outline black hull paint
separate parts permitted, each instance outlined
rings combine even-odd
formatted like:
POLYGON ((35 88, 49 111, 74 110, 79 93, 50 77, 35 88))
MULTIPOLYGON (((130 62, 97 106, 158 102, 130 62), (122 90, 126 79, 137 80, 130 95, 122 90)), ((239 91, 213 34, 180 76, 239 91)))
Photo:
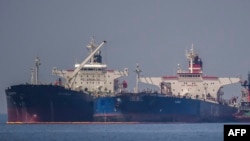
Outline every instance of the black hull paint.
POLYGON ((8 122, 84 122, 93 121, 93 98, 87 94, 83 92, 79 92, 70 90, 59 86, 51 85, 35 85, 27 84, 25 85, 18 85, 12 86, 6 90, 7 106, 8 118, 8 122))

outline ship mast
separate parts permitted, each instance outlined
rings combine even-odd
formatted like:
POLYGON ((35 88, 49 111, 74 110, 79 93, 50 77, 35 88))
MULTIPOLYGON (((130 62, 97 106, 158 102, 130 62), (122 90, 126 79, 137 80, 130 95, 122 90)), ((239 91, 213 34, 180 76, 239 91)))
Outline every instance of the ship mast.
POLYGON ((247 96, 246 101, 249 102, 250 102, 250 72, 248 72, 248 76, 247 89, 247 96))
POLYGON ((241 99, 243 102, 250 102, 250 72, 248 72, 248 79, 244 81, 241 81, 241 85, 243 88, 242 92, 241 99))
POLYGON ((248 79, 243 82, 242 80, 241 82, 241 86, 242 86, 248 90, 250 90, 250 72, 248 72, 248 79))
POLYGON ((138 91, 139 87, 139 83, 140 73, 141 71, 138 64, 137 63, 136 70, 135 71, 137 75, 136 78, 136 82, 135 93, 138 93, 139 89, 138 91))
POLYGON ((39 82, 38 76, 39 70, 39 66, 41 65, 40 60, 40 58, 38 57, 36 57, 35 62, 35 67, 36 65, 35 70, 36 75, 35 78, 35 84, 38 84, 39 82))
POLYGON ((31 68, 31 84, 39 84, 39 74, 38 76, 39 72, 39 66, 41 65, 40 60, 40 58, 38 57, 36 57, 35 62, 35 68, 31 68))
POLYGON ((191 47, 190 52, 187 52, 186 55, 187 59, 189 59, 189 67, 190 73, 193 73, 193 60, 196 55, 194 51, 194 48, 192 43, 192 49, 191 47))
POLYGON ((248 88, 247 86, 249 92, 250 89, 250 83, 249 85, 250 81, 250 72, 248 72, 248 86, 247 84, 248 88))

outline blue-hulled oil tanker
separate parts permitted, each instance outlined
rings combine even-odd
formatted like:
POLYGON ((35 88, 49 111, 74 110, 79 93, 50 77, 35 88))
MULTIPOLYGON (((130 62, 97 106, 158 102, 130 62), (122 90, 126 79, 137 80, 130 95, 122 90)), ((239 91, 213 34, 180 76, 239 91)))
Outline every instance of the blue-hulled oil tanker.
POLYGON ((191 51, 185 53, 188 59, 188 71, 182 70, 180 66, 178 65, 176 76, 148 77, 140 77, 140 73, 141 71, 138 65, 136 70, 137 74, 137 81, 135 91, 131 93, 125 92, 119 94, 112 97, 104 97, 96 99, 94 103, 94 117, 95 121, 105 121, 107 122, 112 121, 139 122, 232 122, 236 121, 234 115, 237 111, 237 99, 234 98, 226 100, 221 97, 225 94, 221 91, 223 86, 240 82, 240 78, 236 77, 224 77, 224 78, 213 76, 203 75, 203 64, 201 59, 197 53, 194 50, 192 45, 191 51), (158 87, 159 91, 151 91, 147 90, 143 91, 139 91, 138 86, 138 82, 154 85, 158 87))

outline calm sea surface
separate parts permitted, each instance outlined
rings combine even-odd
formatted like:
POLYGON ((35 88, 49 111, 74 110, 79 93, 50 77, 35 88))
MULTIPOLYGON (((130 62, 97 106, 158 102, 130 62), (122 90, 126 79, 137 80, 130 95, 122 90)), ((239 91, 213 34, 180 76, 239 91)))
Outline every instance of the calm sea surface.
POLYGON ((0 116, 0 141, 223 141, 223 123, 208 123, 186 124, 181 123, 173 124, 6 124, 7 118, 6 116, 0 116))

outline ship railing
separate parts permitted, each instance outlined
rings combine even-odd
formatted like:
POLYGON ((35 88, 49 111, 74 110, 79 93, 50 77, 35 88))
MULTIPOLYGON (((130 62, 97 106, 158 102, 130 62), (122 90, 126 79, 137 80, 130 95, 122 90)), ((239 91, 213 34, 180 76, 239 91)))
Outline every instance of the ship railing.
MULTIPOLYGON (((220 103, 214 100, 208 99, 203 100, 211 103, 215 103, 217 104, 220 103)), ((223 104, 223 103, 222 102, 222 104, 223 104)))
POLYGON ((40 83, 39 81, 39 84, 35 84, 26 82, 27 83, 23 83, 23 85, 55 85, 52 83, 40 83))
POLYGON ((134 95, 130 97, 130 101, 143 101, 142 97, 137 95, 134 95))
POLYGON ((239 109, 240 110, 250 111, 250 107, 248 106, 240 106, 239 109))
POLYGON ((112 97, 116 95, 115 93, 101 92, 97 93, 92 93, 91 95, 97 98, 100 97, 112 97))

